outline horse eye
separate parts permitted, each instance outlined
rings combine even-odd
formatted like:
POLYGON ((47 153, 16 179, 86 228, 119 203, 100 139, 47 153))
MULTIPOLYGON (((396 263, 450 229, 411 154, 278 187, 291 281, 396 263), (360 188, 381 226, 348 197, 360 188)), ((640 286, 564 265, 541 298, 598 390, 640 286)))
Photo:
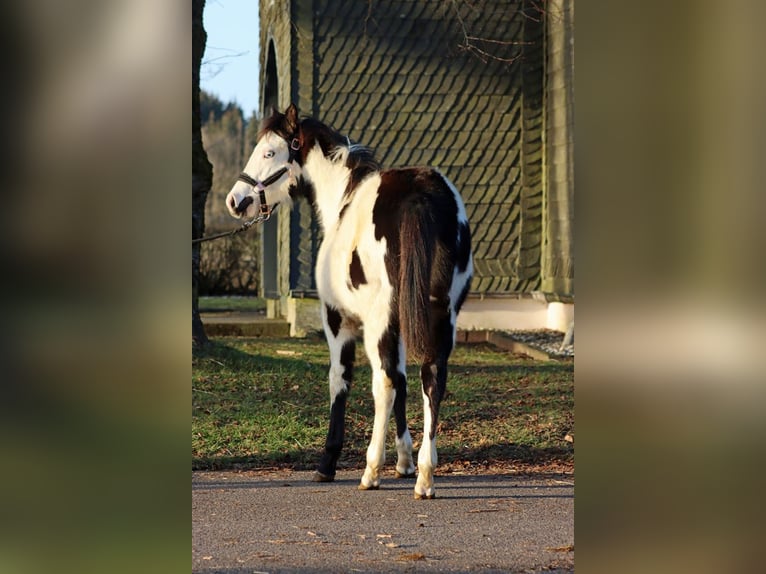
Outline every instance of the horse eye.
POLYGON ((264 158, 269 159, 273 157, 274 156, 274 152, 273 150, 269 150, 264 153, 264 158))

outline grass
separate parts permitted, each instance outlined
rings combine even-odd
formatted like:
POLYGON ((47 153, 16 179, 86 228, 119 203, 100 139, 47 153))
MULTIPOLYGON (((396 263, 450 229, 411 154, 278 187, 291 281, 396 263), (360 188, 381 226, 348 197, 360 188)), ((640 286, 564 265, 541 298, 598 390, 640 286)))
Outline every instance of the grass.
MULTIPOLYGON (((221 338, 193 357, 192 380, 192 460, 194 469, 285 467, 311 470, 318 460, 327 431, 329 408, 327 384, 328 354, 324 340, 221 338)), ((469 467, 484 465, 562 463, 569 465, 573 462, 573 446, 563 438, 574 431, 573 362, 539 362, 510 354, 488 345, 458 345, 451 358, 447 395, 443 401, 439 420, 438 443, 440 467, 469 467)), ((347 408, 346 444, 338 468, 363 468, 374 412, 370 388, 371 373, 362 346, 358 345, 355 378, 347 408)), ((408 418, 416 449, 422 433, 423 413, 416 367, 409 367, 408 418)), ((387 463, 395 461, 394 424, 391 420, 387 445, 387 463)))

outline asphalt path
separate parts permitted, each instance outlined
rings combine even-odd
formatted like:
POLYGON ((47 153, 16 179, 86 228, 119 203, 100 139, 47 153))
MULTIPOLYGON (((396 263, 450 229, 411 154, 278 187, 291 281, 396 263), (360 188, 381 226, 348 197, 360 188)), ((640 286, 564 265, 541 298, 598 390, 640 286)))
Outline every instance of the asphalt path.
POLYGON ((237 574, 310 572, 574 572, 574 477, 566 472, 535 475, 501 474, 451 474, 435 477, 436 496, 435 500, 413 500, 414 479, 395 479, 392 471, 383 474, 380 491, 358 491, 357 487, 362 470, 339 471, 334 483, 312 483, 311 472, 284 471, 194 472, 192 478, 192 565, 194 574, 237 574))

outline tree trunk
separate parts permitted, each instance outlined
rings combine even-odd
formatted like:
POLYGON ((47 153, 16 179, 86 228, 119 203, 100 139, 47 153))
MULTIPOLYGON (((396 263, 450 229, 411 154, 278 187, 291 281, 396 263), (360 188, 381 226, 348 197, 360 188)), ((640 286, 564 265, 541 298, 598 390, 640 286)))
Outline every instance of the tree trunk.
MULTIPOLYGON (((212 183, 212 168, 202 144, 200 121, 200 106, 199 83, 201 62, 205 47, 206 37, 202 19, 205 0, 193 0, 192 24, 193 28, 192 48, 193 62, 192 93, 192 238, 202 237, 204 232, 204 211, 206 198, 212 183)), ((192 346, 199 347, 209 342, 199 315, 198 296, 200 257, 200 244, 194 244, 192 248, 192 346)))

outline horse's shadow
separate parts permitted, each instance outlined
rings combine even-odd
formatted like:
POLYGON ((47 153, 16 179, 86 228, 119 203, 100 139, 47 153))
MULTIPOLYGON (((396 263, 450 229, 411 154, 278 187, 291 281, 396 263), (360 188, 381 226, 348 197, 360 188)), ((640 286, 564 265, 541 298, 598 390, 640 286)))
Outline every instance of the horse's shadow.
MULTIPOLYGON (((465 475, 448 475, 436 477, 437 499, 451 500, 464 499, 479 500, 484 499, 491 500, 500 498, 519 499, 574 499, 574 481, 570 475, 555 473, 542 473, 538 475, 522 477, 516 474, 504 473, 505 474, 465 475)), ((362 473, 360 469, 358 476, 345 476, 330 483, 316 483, 311 481, 311 474, 307 472, 299 472, 288 476, 258 477, 240 480, 204 480, 192 481, 192 491, 282 489, 307 493, 353 493, 357 496, 365 497, 385 497, 391 494, 411 494, 415 479, 397 479, 386 476, 379 489, 370 491, 359 491, 357 487, 362 473)))

